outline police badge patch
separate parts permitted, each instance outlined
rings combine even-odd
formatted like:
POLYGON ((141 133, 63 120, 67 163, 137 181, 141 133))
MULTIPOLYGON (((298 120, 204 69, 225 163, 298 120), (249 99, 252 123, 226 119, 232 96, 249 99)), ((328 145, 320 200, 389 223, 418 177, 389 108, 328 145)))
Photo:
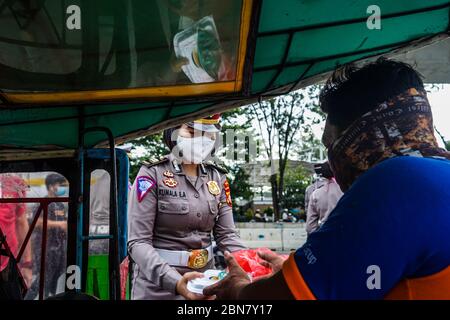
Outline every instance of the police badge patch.
POLYGON ((207 182, 208 191, 213 195, 216 196, 220 194, 221 192, 220 188, 217 182, 215 181, 211 181, 207 182))
POLYGON ((171 188, 175 188, 178 184, 178 182, 173 178, 167 178, 169 179, 164 179, 163 181, 165 185, 171 188))
POLYGON ((171 178, 175 177, 174 176, 174 175, 171 171, 167 170, 162 174, 166 177, 171 178))
POLYGON ((139 176, 136 181, 137 194, 138 202, 141 202, 151 189, 155 187, 156 186, 156 182, 151 178, 146 176, 139 176))

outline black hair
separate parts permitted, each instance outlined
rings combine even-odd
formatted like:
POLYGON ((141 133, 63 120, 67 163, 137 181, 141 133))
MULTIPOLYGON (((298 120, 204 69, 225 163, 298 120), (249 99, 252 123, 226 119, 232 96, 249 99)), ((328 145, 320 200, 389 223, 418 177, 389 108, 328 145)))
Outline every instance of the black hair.
POLYGON ((181 126, 176 126, 178 127, 169 128, 164 130, 163 133, 163 140, 164 144, 168 147, 170 151, 176 146, 176 139, 174 142, 172 139, 173 132, 181 128, 181 126))
POLYGON ((47 175, 45 179, 45 183, 47 190, 48 190, 50 186, 57 184, 63 184, 67 182, 67 179, 63 176, 60 174, 56 173, 52 173, 52 174, 47 175))
POLYGON ((330 179, 334 177, 334 173, 332 171, 328 161, 325 162, 320 164, 318 164, 314 165, 314 168, 315 172, 325 178, 330 179))
POLYGON ((412 66, 402 62, 380 58, 374 62, 367 64, 359 69, 352 65, 348 65, 336 70, 327 81, 319 96, 320 103, 322 111, 328 114, 328 119, 331 124, 336 125, 339 129, 344 130, 360 117, 375 108, 381 103, 386 101, 405 91, 410 88, 415 88, 418 90, 424 90, 423 82, 419 73, 414 70, 412 66))

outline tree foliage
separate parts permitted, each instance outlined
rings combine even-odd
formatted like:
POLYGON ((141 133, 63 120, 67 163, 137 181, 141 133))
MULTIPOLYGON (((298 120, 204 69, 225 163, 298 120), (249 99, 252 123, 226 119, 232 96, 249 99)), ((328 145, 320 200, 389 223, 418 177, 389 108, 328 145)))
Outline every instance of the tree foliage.
POLYGON ((289 168, 286 170, 285 181, 285 187, 283 200, 282 204, 284 208, 296 208, 304 206, 305 197, 305 193, 306 189, 310 183, 311 175, 303 166, 298 166, 294 168, 289 168))
POLYGON ((253 198, 253 191, 251 190, 251 186, 249 182, 249 174, 240 166, 234 166, 230 168, 229 181, 230 179, 230 191, 233 196, 232 197, 233 204, 233 208, 237 208, 236 201, 237 199, 250 200, 253 198))
POLYGON ((318 97, 320 90, 320 86, 311 86, 304 89, 293 92, 287 95, 269 99, 258 103, 252 104, 248 109, 247 116, 251 119, 256 119, 258 124, 259 133, 264 143, 264 148, 272 170, 270 181, 271 185, 273 206, 276 218, 280 219, 280 210, 279 205, 284 202, 285 180, 286 165, 289 157, 292 153, 292 147, 296 145, 295 141, 301 141, 301 131, 306 132, 311 132, 311 127, 314 123, 323 119, 323 114, 320 110, 318 103, 318 97), (278 168, 276 168, 276 162, 278 162, 278 168))
POLYGON ((131 151, 133 156, 130 159, 130 178, 133 182, 141 166, 144 161, 154 161, 160 158, 169 153, 168 149, 165 145, 162 140, 162 133, 156 134, 134 140, 130 142, 132 145, 132 149, 131 151))

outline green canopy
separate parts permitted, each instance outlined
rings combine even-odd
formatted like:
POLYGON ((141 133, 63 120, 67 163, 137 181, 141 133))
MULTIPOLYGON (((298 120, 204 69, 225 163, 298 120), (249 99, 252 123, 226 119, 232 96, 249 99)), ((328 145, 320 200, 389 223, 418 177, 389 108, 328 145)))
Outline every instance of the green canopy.
MULTIPOLYGON (((184 0, 79 0, 75 1, 53 0, 20 0, 0 2, 0 145, 4 149, 72 149, 77 148, 80 128, 107 126, 119 142, 144 135, 196 118, 285 92, 322 80, 326 74, 339 65, 422 46, 436 40, 448 37, 450 5, 449 0, 359 0, 282 0, 229 0, 190 1, 184 0)), ((90 134, 85 141, 88 146, 101 145, 106 140, 102 134, 90 134)))

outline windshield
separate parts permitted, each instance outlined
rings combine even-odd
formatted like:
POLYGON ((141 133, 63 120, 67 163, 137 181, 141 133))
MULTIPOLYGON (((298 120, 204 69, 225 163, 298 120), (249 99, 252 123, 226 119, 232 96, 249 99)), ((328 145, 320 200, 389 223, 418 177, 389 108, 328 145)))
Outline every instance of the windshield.
POLYGON ((63 1, 30 0, 26 1, 6 1, 0 7, 0 73, 0 90, 7 92, 46 92, 169 86, 230 81, 235 81, 237 72, 242 9, 244 0, 213 0, 209 1, 193 0, 107 0, 85 1, 79 0, 63 1))

